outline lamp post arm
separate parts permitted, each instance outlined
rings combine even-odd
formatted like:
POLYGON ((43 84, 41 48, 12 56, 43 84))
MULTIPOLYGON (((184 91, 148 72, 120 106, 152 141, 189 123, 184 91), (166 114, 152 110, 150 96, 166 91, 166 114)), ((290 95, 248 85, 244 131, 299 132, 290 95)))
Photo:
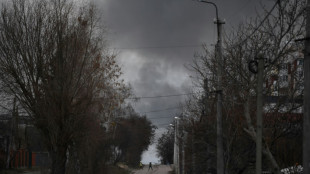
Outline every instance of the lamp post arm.
MULTIPOLYGON (((219 18, 217 5, 215 3, 208 1, 203 0, 199 0, 199 2, 207 3, 213 5, 215 7, 216 13, 216 23, 218 24, 222 23, 221 22, 219 18)), ((220 30, 218 26, 217 29, 217 34, 219 39, 218 40, 222 39, 220 37, 220 30)))
POLYGON ((218 13, 218 9, 215 3, 207 1, 201 0, 199 0, 200 2, 212 4, 215 8, 216 10, 216 19, 218 22, 219 18, 218 13))

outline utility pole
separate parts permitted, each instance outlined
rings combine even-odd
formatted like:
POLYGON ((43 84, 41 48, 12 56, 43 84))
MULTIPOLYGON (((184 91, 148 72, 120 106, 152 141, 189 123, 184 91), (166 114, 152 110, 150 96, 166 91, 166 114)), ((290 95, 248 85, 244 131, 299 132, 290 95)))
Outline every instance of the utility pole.
POLYGON ((185 174, 185 148, 184 145, 185 147, 185 142, 183 138, 182 143, 182 170, 181 174, 185 174))
POLYGON ((303 173, 307 174, 310 173, 310 0, 307 1, 306 12, 306 33, 305 44, 304 65, 304 94, 303 105, 304 109, 303 124, 303 173))
POLYGON ((262 172, 262 128, 263 120, 262 122, 263 108, 263 84, 264 66, 265 61, 263 57, 259 57, 258 64, 258 68, 257 95, 257 121, 256 140, 256 174, 261 174, 262 172))
POLYGON ((195 135, 194 127, 195 125, 193 120, 192 134, 191 139, 192 140, 191 144, 192 148, 192 160, 191 158, 192 166, 192 174, 196 174, 196 170, 195 172, 196 167, 195 162, 196 164, 196 159, 195 152, 196 154, 195 149, 195 145, 194 141, 195 141, 194 135, 195 135))
POLYGON ((175 118, 175 133, 174 148, 174 166, 175 172, 176 174, 180 174, 179 171, 179 149, 178 134, 178 119, 180 118, 176 117, 175 118))
POLYGON ((217 138, 217 174, 224 174, 224 160, 223 139, 223 134, 222 127, 223 129, 222 118, 222 94, 223 96, 222 89, 222 76, 223 68, 222 47, 222 24, 226 24, 223 20, 219 19, 218 10, 218 9, 215 3, 204 0, 199 0, 199 2, 201 2, 211 4, 215 7, 216 11, 216 19, 215 24, 217 24, 217 33, 218 37, 217 46, 217 62, 218 66, 217 75, 217 83, 218 81, 217 88, 217 138))
POLYGON ((222 127, 223 129, 222 116, 222 94, 223 96, 222 89, 222 77, 223 67, 222 48, 222 24, 224 24, 224 21, 220 20, 217 16, 216 25, 217 23, 218 35, 217 52, 218 58, 217 56, 218 64, 217 76, 218 78, 217 101, 217 174, 224 174, 224 161, 223 142, 223 134, 222 127))
MULTIPOLYGON (((182 174, 185 174, 185 146, 187 139, 187 135, 185 131, 184 130, 184 125, 183 123, 182 126, 182 136, 183 134, 182 140, 183 144, 182 142, 182 174)), ((184 116, 183 118, 183 122, 184 124, 184 116)))
MULTIPOLYGON (((203 115, 206 116, 210 113, 210 111, 208 102, 209 96, 208 98, 209 93, 208 82, 208 78, 205 78, 204 81, 204 98, 203 103, 204 101, 204 106, 203 115)), ((209 143, 206 143, 207 155, 211 154, 212 153, 210 149, 211 149, 209 143)), ((212 166, 211 161, 212 160, 207 160, 206 167, 207 167, 207 171, 212 166)), ((214 48, 217 49, 217 46, 214 48)))
POLYGON ((177 149, 176 151, 177 145, 177 132, 176 128, 177 126, 176 119, 173 121, 175 122, 174 127, 174 156, 173 160, 174 166, 175 171, 177 171, 177 149))

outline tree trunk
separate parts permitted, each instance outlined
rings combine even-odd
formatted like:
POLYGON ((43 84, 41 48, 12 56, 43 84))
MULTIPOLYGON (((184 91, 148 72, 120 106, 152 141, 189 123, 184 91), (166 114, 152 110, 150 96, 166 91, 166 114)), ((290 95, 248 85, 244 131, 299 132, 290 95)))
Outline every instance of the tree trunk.
POLYGON ((12 140, 11 136, 7 136, 9 137, 5 137, 7 138, 6 145, 7 154, 6 165, 6 169, 9 169, 10 167, 10 163, 11 157, 10 159, 11 145, 11 138, 12 140))
POLYGON ((65 174, 66 170, 66 162, 67 158, 66 153, 67 152, 66 150, 67 148, 63 146, 58 146, 50 152, 52 160, 52 163, 51 174, 65 174))
POLYGON ((277 174, 281 174, 280 169, 277 163, 269 149, 269 148, 266 144, 265 147, 264 146, 262 153, 263 151, 263 153, 271 163, 272 171, 273 173, 277 174))
POLYGON ((257 118, 256 127, 257 125, 256 134, 256 174, 261 174, 262 172, 262 141, 263 137, 262 132, 263 126, 262 128, 263 122, 262 118, 263 116, 263 95, 264 69, 264 61, 265 61, 263 57, 261 57, 259 58, 258 67, 257 86, 257 111, 256 109, 257 114, 257 118))
MULTIPOLYGON (((247 97, 247 100, 245 101, 244 108, 246 120, 247 120, 248 128, 245 128, 244 131, 249 134, 249 135, 255 143, 257 135, 251 120, 250 113, 250 105, 249 101, 250 97, 247 97)), ((281 174, 280 169, 274 157, 270 151, 268 146, 266 143, 265 146, 262 147, 262 152, 265 157, 270 161, 271 165, 271 166, 273 173, 277 174, 281 174)))

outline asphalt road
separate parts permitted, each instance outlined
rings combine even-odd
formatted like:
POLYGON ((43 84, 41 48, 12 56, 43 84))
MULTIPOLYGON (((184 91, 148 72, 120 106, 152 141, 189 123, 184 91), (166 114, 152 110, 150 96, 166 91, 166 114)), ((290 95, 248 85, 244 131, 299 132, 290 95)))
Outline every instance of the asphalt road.
POLYGON ((146 165, 142 168, 144 169, 141 169, 133 171, 133 174, 169 174, 169 171, 172 171, 172 168, 168 165, 157 165, 153 166, 153 171, 151 168, 150 171, 148 165, 146 165))

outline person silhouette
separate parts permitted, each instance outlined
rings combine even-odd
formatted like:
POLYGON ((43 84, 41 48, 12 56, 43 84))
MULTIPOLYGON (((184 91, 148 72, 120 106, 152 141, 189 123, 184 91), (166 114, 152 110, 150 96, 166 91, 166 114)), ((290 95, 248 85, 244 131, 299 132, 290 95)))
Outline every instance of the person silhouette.
POLYGON ((143 167, 143 165, 141 161, 139 164, 139 168, 142 169, 143 167))
POLYGON ((148 172, 151 168, 153 170, 151 161, 149 164, 149 167, 148 172))

